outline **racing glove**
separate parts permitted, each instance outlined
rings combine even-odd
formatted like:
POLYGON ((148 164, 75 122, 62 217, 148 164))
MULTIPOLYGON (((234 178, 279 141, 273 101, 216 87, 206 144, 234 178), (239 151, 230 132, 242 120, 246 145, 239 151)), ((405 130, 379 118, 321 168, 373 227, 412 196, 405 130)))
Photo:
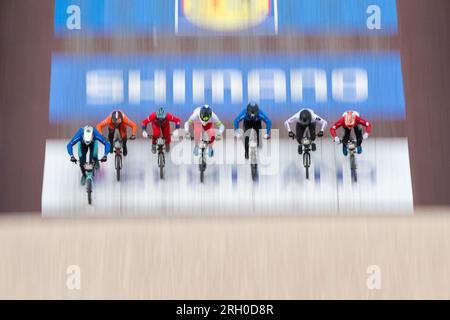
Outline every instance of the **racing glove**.
POLYGON ((239 139, 242 137, 243 133, 241 129, 237 129, 236 131, 235 129, 235 136, 238 140, 239 139))
POLYGON ((341 142, 340 138, 336 136, 334 139, 334 142, 338 144, 342 143, 341 142))
POLYGON ((74 163, 77 163, 77 159, 73 156, 71 156, 70 161, 74 163))
POLYGON ((146 130, 145 129, 142 133, 143 138, 147 139, 149 135, 148 134, 146 130))
POLYGON ((135 140, 136 139, 136 135, 132 135, 130 138, 130 140, 135 140))
POLYGON ((318 138, 319 136, 320 138, 324 136, 324 132, 322 131, 321 130, 318 134, 318 138))
POLYGON ((265 140, 269 140, 270 138, 270 134, 266 133, 266 135, 265 133, 263 137, 265 140))
POLYGON ((365 134, 364 132, 363 139, 366 140, 369 138, 369 134, 366 132, 365 134))
POLYGON ((295 134, 291 131, 289 133, 289 137, 293 139, 295 138, 295 134))
POLYGON ((104 156, 103 157, 100 161, 103 162, 107 162, 107 156, 106 155, 104 156))

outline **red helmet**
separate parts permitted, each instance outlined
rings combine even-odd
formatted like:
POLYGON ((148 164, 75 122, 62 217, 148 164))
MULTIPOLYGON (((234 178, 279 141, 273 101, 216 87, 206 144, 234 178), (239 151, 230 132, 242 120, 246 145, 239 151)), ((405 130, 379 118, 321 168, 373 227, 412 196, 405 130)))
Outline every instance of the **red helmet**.
POLYGON ((346 111, 344 114, 345 127, 349 128, 353 128, 356 124, 356 116, 358 116, 358 113, 353 111, 346 111))

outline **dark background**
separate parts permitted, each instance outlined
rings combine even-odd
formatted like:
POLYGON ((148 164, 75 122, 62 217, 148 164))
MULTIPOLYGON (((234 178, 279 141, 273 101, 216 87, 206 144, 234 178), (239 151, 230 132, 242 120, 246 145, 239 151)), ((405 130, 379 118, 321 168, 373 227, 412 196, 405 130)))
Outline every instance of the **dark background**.
MULTIPOLYGON (((20 212, 41 211, 41 196, 45 150, 45 140, 52 132, 48 119, 50 83, 51 52, 61 44, 53 38, 53 0, 0 0, 0 167, 2 171, 0 182, 0 212, 20 212)), ((450 205, 450 126, 450 110, 448 106, 450 99, 450 86, 447 81, 450 71, 450 21, 448 17, 450 10, 450 0, 398 0, 399 30, 398 42, 401 52, 405 91, 407 118, 406 130, 409 142, 415 206, 431 205, 435 206, 450 205)))

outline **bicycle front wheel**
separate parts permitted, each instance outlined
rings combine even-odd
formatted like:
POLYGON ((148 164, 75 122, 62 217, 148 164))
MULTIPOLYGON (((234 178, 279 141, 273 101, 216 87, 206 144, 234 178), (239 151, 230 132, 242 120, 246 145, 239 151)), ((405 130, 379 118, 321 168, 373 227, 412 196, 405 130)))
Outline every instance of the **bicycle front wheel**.
POLYGON ((163 179, 164 177, 164 168, 165 162, 164 155, 163 153, 159 153, 158 158, 158 163, 160 171, 160 179, 163 179))
POLYGON ((350 159, 351 167, 351 175, 352 181, 356 183, 357 181, 357 171, 356 160, 354 155, 352 155, 350 159))
POLYGON ((121 179, 121 172, 122 164, 122 160, 121 156, 116 156, 115 160, 116 174, 117 181, 120 181, 121 179))
POLYGON ((91 205, 92 205, 92 181, 93 180, 89 179, 87 181, 87 188, 88 204, 91 205))
POLYGON ((309 177, 309 169, 311 165, 311 157, 309 152, 305 152, 303 156, 303 162, 305 169, 306 178, 308 181, 309 177))

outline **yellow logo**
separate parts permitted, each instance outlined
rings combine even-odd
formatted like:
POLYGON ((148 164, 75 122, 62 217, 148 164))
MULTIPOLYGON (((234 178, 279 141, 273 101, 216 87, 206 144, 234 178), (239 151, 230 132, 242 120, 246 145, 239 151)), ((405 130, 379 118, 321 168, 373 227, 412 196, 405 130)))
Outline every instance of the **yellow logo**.
POLYGON ((236 31, 250 28, 256 26, 264 21, 269 16, 271 8, 270 7, 271 0, 182 0, 182 8, 185 18, 192 23, 198 26, 216 31, 236 31))

